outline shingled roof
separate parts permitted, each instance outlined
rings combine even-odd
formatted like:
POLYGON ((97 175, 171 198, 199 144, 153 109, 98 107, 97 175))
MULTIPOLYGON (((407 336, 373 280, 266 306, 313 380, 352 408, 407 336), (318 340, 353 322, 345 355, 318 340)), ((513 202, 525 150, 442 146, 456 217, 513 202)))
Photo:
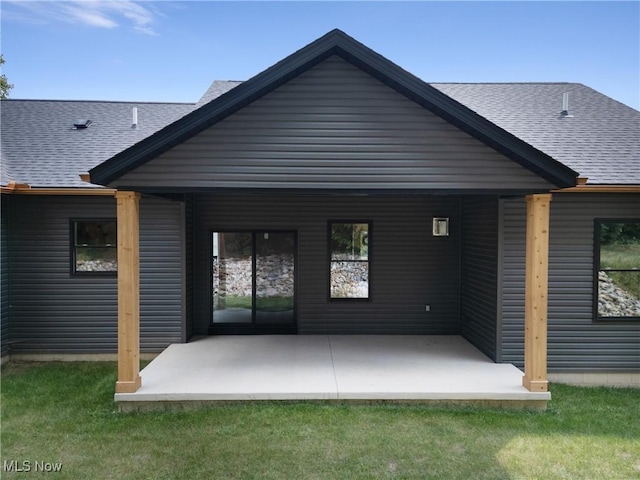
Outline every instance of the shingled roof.
POLYGON ((193 110, 195 104, 177 103, 145 103, 86 101, 10 100, 1 101, 2 184, 6 185, 10 181, 29 184, 33 187, 91 187, 78 176, 123 150, 193 110), (80 119, 91 120, 91 124, 85 129, 74 129, 74 123, 80 119), (138 128, 132 128, 132 107, 138 107, 138 128))
MULTIPOLYGON (((456 100, 498 126, 588 178, 590 184, 640 185, 640 112, 608 97, 584 85, 576 83, 433 83, 433 87, 456 100), (569 93, 569 115, 561 115, 563 93, 569 93)), ((2 127, 1 131, 2 151, 1 181, 4 186, 11 180, 37 187, 90 187, 79 176, 178 119, 213 100, 242 83, 237 81, 215 81, 197 103, 145 103, 90 101, 8 100, 1 102, 2 127), (89 128, 77 130, 73 125, 80 118, 91 120, 89 128), (138 127, 132 128, 132 107, 138 107, 138 127)))
POLYGON ((210 86, 201 98, 196 105, 196 109, 206 104, 244 82, 240 81, 229 81, 215 80, 210 86))
POLYGON ((433 86, 492 122, 588 178, 590 184, 640 184, 640 112, 580 83, 434 83, 433 86), (564 93, 568 93, 568 115, 561 115, 564 93))

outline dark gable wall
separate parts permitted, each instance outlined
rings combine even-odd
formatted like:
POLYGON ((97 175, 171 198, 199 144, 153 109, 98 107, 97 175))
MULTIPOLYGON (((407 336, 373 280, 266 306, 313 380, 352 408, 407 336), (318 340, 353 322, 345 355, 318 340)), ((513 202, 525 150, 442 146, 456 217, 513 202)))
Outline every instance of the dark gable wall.
MULTIPOLYGON (((84 276, 70 276, 70 218, 116 218, 116 200, 112 197, 62 196, 15 196, 11 201, 8 217, 11 251, 10 280, 12 351, 18 353, 105 353, 117 351, 117 281, 115 277, 84 276)), ((182 208, 180 204, 143 196, 140 209, 141 236, 141 351, 159 351, 172 342, 180 342, 182 338, 182 208)))
MULTIPOLYGON (((640 218, 640 197, 636 194, 555 194, 551 204, 550 240, 548 339, 548 364, 550 372, 615 372, 636 371, 640 370, 640 322, 593 322, 593 262, 594 218, 640 218)), ((503 332, 502 361, 513 363, 522 368, 523 362, 525 234, 525 199, 503 200, 504 217, 503 252, 504 275, 502 285, 503 304, 502 309, 503 332)))
POLYGON ((247 195, 197 195, 195 202, 197 222, 195 247, 196 255, 196 275, 195 334, 206 334, 211 317, 210 231, 215 230, 226 231, 255 229, 298 230, 298 256, 299 334, 459 334, 460 268, 459 258, 460 240, 460 197, 387 196, 247 195), (369 220, 373 223, 370 247, 371 302, 328 302, 328 263, 327 224, 327 220, 369 220), (451 217, 451 236, 436 238, 431 233, 433 216, 451 217), (431 304, 431 312, 425 312, 425 304, 431 304))
POLYGON ((236 188, 412 189, 522 189, 543 190, 554 187, 545 181, 339 57, 333 56, 213 126, 118 179, 114 184, 121 186, 187 188, 231 187, 236 188))
MULTIPOLYGON (((401 192, 422 190, 432 195, 447 192, 522 189, 542 192, 552 185, 335 55, 205 130, 118 179, 114 185, 153 189, 172 188, 196 193, 192 212, 187 201, 187 250, 195 252, 195 277, 187 277, 186 307, 193 322, 192 334, 205 334, 210 321, 210 229, 293 229, 299 232, 300 255, 299 282, 299 329, 300 333, 460 333, 461 196, 401 196, 401 192), (326 223, 328 219, 373 220, 372 273, 372 303, 327 303, 326 223), (435 214, 452 217, 452 236, 444 239, 431 236, 431 219, 435 214), (393 195, 363 197, 349 194, 365 190, 390 191, 393 195), (228 188, 245 194, 205 194, 228 188), (311 195, 315 188, 335 195, 311 195), (284 195, 293 189, 306 195, 284 195), (280 191, 281 195, 267 195, 264 191, 280 191), (188 243, 193 225, 194 244, 188 243), (425 304, 431 304, 431 313, 425 312, 425 304)), ((467 226, 477 239, 465 245, 465 269, 470 275, 465 287, 463 334, 495 359, 496 304, 495 283, 497 266, 484 257, 495 250, 496 198, 468 203, 467 226)))

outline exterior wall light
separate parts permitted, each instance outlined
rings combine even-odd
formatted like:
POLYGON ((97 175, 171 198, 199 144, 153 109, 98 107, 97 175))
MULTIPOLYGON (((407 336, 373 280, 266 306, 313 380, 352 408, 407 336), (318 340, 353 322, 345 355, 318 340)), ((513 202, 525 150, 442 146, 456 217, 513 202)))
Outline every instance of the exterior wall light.
POLYGON ((433 236, 449 236, 449 217, 433 217, 433 236))

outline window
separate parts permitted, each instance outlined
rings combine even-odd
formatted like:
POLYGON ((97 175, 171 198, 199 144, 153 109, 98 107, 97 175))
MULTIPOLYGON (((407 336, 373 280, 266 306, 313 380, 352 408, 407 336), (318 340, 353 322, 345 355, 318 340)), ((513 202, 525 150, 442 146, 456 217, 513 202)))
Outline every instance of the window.
POLYGON ((371 227, 370 222, 329 222, 330 274, 330 299, 369 299, 369 284, 370 274, 369 261, 370 257, 369 246, 371 227))
POLYGON ((595 302, 596 320, 640 320, 640 220, 595 220, 595 287, 596 291, 595 302))
POLYGON ((117 272, 117 224, 115 219, 102 219, 98 220, 71 220, 72 249, 72 274, 112 274, 117 272))

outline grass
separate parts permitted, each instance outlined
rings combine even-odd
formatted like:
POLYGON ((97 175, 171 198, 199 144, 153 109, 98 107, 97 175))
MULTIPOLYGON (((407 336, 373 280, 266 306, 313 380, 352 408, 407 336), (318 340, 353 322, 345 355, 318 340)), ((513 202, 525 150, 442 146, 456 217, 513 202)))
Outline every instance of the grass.
MULTIPOLYGON (((113 363, 15 364, 2 367, 2 448, 0 461, 62 462, 62 471, 45 475, 58 479, 373 479, 625 479, 640 478, 640 389, 583 388, 553 385, 553 399, 547 412, 523 412, 465 408, 451 409, 418 406, 275 403, 218 406, 197 411, 116 414, 112 399, 116 368, 113 363)), ((2 478, 25 478, 26 474, 3 472, 2 478)))
MULTIPOLYGON (((259 311, 270 312, 275 312, 291 310, 293 309, 293 297, 288 297, 274 296, 272 297, 258 297, 257 301, 259 306, 259 311)), ((227 295, 225 298, 225 308, 235 308, 252 309, 252 296, 237 296, 227 295)), ((219 296, 215 294, 214 302, 214 306, 218 308, 220 303, 219 296)))
POLYGON ((617 244, 610 245, 602 246, 600 254, 600 263, 602 269, 637 269, 636 271, 618 272, 606 272, 618 286, 640 299, 640 244, 623 245, 617 244))
POLYGON ((600 258, 601 268, 620 269, 631 269, 635 268, 640 269, 640 244, 623 245, 621 244, 613 244, 609 245, 602 245, 600 253, 600 258))

